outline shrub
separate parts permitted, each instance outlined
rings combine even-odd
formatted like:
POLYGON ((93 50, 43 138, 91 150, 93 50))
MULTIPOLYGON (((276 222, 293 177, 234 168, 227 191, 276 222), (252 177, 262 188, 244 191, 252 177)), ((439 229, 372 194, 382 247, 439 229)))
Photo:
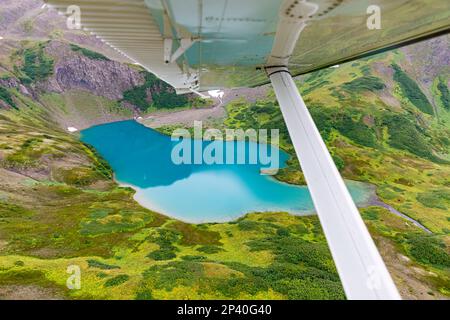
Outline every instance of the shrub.
POLYGON ((376 137, 374 131, 365 124, 363 123, 361 119, 355 120, 351 116, 347 114, 343 114, 341 117, 337 118, 333 125, 340 133, 357 143, 364 146, 372 147, 376 147, 376 137))
POLYGON ((9 91, 5 88, 4 87, 0 87, 0 100, 4 101, 6 103, 11 106, 11 107, 16 108, 16 104, 14 102, 12 98, 12 96, 9 91))
POLYGON ((450 267, 450 256, 446 249, 446 245, 439 239, 435 237, 431 236, 415 236, 410 239, 407 242, 409 246, 409 251, 413 258, 422 263, 445 267, 450 267))
POLYGON ((433 160, 435 160, 431 148, 421 132, 418 129, 416 125, 409 116, 398 114, 385 114, 381 121, 383 125, 387 126, 389 135, 389 145, 395 148, 408 151, 415 155, 433 160))
POLYGON ((439 89, 440 95, 440 99, 444 108, 449 109, 450 109, 450 94, 446 81, 442 80, 440 80, 437 86, 438 91, 439 89))
POLYGON ((220 241, 221 237, 219 233, 214 231, 202 230, 201 227, 185 223, 180 221, 177 221, 170 224, 169 228, 173 230, 182 235, 181 236, 180 244, 185 245, 206 245, 211 244, 220 245, 220 241))
POLYGON ((255 221, 247 220, 241 220, 237 223, 239 230, 246 231, 259 230, 259 223, 255 221))
POLYGON ((379 219, 379 215, 378 208, 367 208, 363 210, 362 213, 363 218, 367 220, 377 220, 379 219))
POLYGON ((121 274, 123 275, 118 275, 114 277, 109 279, 104 283, 104 287, 112 287, 117 286, 126 282, 129 280, 129 276, 125 274, 121 274))
POLYGON ((182 256, 181 259, 185 261, 202 261, 207 260, 207 258, 203 256, 187 255, 186 256, 182 256))
POLYGON ((94 168, 100 175, 109 180, 111 180, 113 176, 113 170, 109 164, 97 151, 94 147, 88 144, 84 143, 83 144, 86 149, 87 153, 90 157, 91 159, 94 163, 94 168))
POLYGON ((147 257, 157 261, 174 259, 178 250, 173 244, 174 243, 178 242, 179 238, 179 233, 175 231, 167 229, 159 229, 157 235, 149 237, 149 241, 150 240, 159 245, 160 249, 150 252, 147 257))
POLYGON ((143 85, 135 87, 124 92, 123 97, 123 101, 127 101, 144 111, 148 109, 151 106, 158 108, 175 108, 184 106, 188 104, 188 98, 184 95, 177 95, 172 87, 152 74, 144 71, 143 73, 145 81, 143 85), (151 97, 148 97, 148 92, 151 92, 151 97), (150 103, 147 98, 152 98, 150 103))
POLYGON ((50 57, 46 56, 44 52, 45 44, 40 44, 36 47, 32 48, 26 48, 23 52, 23 59, 24 61, 21 70, 26 76, 21 79, 26 83, 30 83, 35 82, 40 80, 44 80, 53 74, 54 60, 50 57))
POLYGON ((93 259, 89 259, 88 261, 87 259, 88 265, 91 268, 96 268, 106 270, 116 269, 120 269, 120 267, 115 265, 110 265, 93 259))
POLYGON ((135 300, 153 300, 153 298, 151 289, 144 285, 141 285, 138 289, 136 293, 135 300))
POLYGON ((98 60, 111 61, 107 57, 102 54, 93 51, 85 48, 80 47, 74 44, 70 44, 71 51, 78 52, 89 58, 93 60, 98 60))
POLYGON ((58 174, 60 178, 63 182, 67 184, 81 187, 83 186, 87 186, 98 180, 99 177, 95 171, 90 168, 84 167, 76 167, 74 168, 66 169, 62 169, 62 168, 58 170, 58 174))
POLYGON ((221 251, 225 251, 222 248, 214 245, 205 245, 198 248, 197 247, 197 251, 209 254, 212 254, 217 253, 221 251))
POLYGON ((336 166, 339 171, 343 170, 345 166, 345 163, 343 159, 339 156, 335 154, 333 154, 332 157, 334 162, 336 166))
POLYGON ((445 190, 433 190, 428 192, 420 193, 416 197, 419 202, 425 206, 431 208, 436 208, 444 210, 447 210, 447 204, 450 204, 450 193, 445 190))
POLYGON ((281 227, 279 228, 278 228, 276 232, 277 236, 282 237, 288 237, 290 234, 289 230, 287 228, 281 227))
POLYGON ((372 91, 376 91, 384 89, 385 87, 384 83, 378 78, 373 76, 365 76, 361 77, 346 83, 342 85, 342 88, 348 91, 353 92, 357 92, 365 90, 372 91))
POLYGON ((186 261, 174 261, 163 265, 155 265, 146 270, 143 274, 145 280, 148 280, 154 283, 154 289, 160 289, 171 290, 177 286, 191 286, 201 278, 204 276, 204 269, 201 263, 186 261))
POLYGON ((128 232, 142 228, 153 221, 154 217, 151 213, 144 211, 121 209, 110 213, 106 216, 103 216, 96 211, 90 217, 83 219, 80 223, 80 234, 86 236, 98 236, 102 234, 119 233, 123 233, 128 232))
POLYGON ((310 109, 311 114, 324 140, 328 140, 331 132, 334 129, 348 138, 361 145, 371 147, 375 147, 377 144, 376 136, 374 130, 366 125, 362 120, 362 114, 357 110, 350 108, 346 108, 342 110, 328 108, 318 105, 313 105, 310 109))
POLYGON ((148 254, 147 257, 157 261, 168 260, 174 259, 176 257, 176 253, 174 252, 173 247, 164 247, 164 248, 154 251, 148 254))
POLYGON ((408 100, 421 111, 428 114, 433 115, 433 108, 428 100, 425 95, 415 81, 408 76, 398 65, 394 64, 392 66, 394 70, 394 79, 399 85, 403 93, 408 100))

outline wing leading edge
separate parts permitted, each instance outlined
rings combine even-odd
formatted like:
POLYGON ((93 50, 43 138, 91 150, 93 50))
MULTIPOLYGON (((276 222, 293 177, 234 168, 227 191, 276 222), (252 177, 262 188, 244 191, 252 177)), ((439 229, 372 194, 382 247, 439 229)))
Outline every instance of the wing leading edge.
MULTIPOLYGON (((251 87, 267 83, 268 79, 263 69, 271 53, 283 0, 100 0, 46 0, 48 4, 65 14, 69 5, 78 5, 81 9, 81 23, 84 28, 176 88, 179 94, 190 90, 204 90, 239 87, 251 87), (175 57, 174 61, 166 63, 167 57, 175 57)), ((390 47, 448 31, 450 27, 450 8, 447 0, 378 0, 377 4, 380 9, 381 29, 370 30, 367 26, 368 15, 367 8, 374 2, 370 0, 318 0, 309 2, 318 6, 318 10, 307 18, 308 22, 289 61, 289 70, 294 76, 360 57, 390 47)))

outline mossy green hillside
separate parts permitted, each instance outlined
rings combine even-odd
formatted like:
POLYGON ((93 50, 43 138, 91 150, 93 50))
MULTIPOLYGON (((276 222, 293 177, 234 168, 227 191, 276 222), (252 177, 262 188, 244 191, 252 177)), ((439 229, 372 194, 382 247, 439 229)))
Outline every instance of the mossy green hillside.
MULTIPOLYGON (((450 113, 443 107, 439 107, 439 118, 410 105, 411 101, 406 95, 407 89, 390 91, 372 68, 373 63, 383 63, 390 68, 396 55, 385 54, 354 63, 342 65, 338 68, 323 70, 301 78, 297 83, 307 105, 339 169, 346 178, 372 183, 378 186, 377 193, 381 199, 397 209, 419 221, 435 232, 446 233, 449 229, 447 213, 450 203, 447 196, 449 191, 450 168, 448 158, 450 154, 450 132, 446 115, 450 113), (400 106, 391 106, 386 103, 398 98, 400 106), (439 188, 440 193, 431 191, 439 188)), ((282 117, 273 93, 269 92, 268 97, 251 104, 241 99, 233 101, 227 105, 228 118, 223 125, 229 128, 260 128, 280 130, 280 147, 291 155, 288 165, 275 176, 282 181, 300 184, 305 183, 282 117)), ((402 72, 402 78, 408 88, 412 88, 412 78, 402 71, 398 68, 392 72, 402 72)), ((399 84, 392 78, 392 85, 395 89, 399 84)))

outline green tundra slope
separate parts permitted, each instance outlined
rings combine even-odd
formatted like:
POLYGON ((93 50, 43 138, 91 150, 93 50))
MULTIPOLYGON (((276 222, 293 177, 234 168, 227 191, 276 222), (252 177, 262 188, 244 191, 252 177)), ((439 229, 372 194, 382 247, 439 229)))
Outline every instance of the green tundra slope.
MULTIPOLYGON (((118 187, 111 179, 111 172, 108 166, 96 153, 73 136, 58 128, 43 107, 29 100, 15 98, 19 110, 1 110, 0 133, 1 158, 0 181, 0 296, 4 298, 137 299, 190 298, 236 298, 311 299, 344 298, 342 290, 317 217, 297 217, 279 212, 252 214, 231 223, 190 225, 163 216, 140 207, 132 198, 133 190, 118 187), (68 275, 66 270, 71 264, 81 267, 81 290, 68 290, 65 285, 68 275)), ((440 236, 430 236, 402 219, 379 207, 371 207, 361 210, 405 298, 433 298, 448 293, 448 258, 440 236)))
MULTIPOLYGON (((68 134, 53 118, 55 105, 62 98, 54 93, 39 102, 9 87, 4 95, 15 106, 1 111, 0 128, 0 296, 7 298, 91 298, 110 299, 219 298, 234 299, 238 298, 311 299, 345 298, 317 218, 291 216, 284 213, 267 213, 251 214, 235 222, 218 224, 190 225, 163 216, 140 207, 132 198, 132 190, 118 187, 111 179, 111 169, 93 150, 79 142, 76 135, 68 134), (68 290, 65 285, 68 275, 65 270, 71 265, 79 265, 82 273, 81 290, 68 290)), ((438 122, 445 122, 445 110, 441 107, 441 121, 434 120, 432 115, 423 115, 423 121, 429 121, 432 134, 427 135, 416 125, 412 128, 400 126, 395 129, 416 132, 415 143, 425 138, 424 147, 428 152, 416 155, 391 138, 390 127, 377 117, 397 116, 402 121, 414 121, 409 118, 417 110, 407 102, 395 112, 373 102, 379 94, 365 88, 383 87, 375 78, 362 78, 356 72, 384 57, 378 57, 309 76, 302 85, 311 109, 345 176, 374 183, 381 198, 403 212, 418 219, 436 233, 431 236, 385 209, 376 206, 362 209, 362 213, 404 297, 409 298, 439 298, 449 294, 448 222, 442 220, 447 215, 448 166, 445 162, 445 143, 434 141, 434 132, 440 132, 443 137, 449 127, 438 122), (330 96, 337 98, 332 105, 329 92, 320 94, 326 87, 316 83, 335 81, 328 88, 344 88, 330 96), (344 99, 349 99, 345 109, 339 105, 344 99), (351 91, 344 91, 347 86, 357 86, 351 91), (344 73, 356 73, 355 80, 344 73)), ((228 105, 229 116, 224 124, 229 127, 278 127, 284 132, 279 111, 274 102, 273 95, 269 92, 267 99, 251 104, 238 100, 228 105)), ((299 182, 302 178, 294 163, 278 177, 283 180, 299 182)), ((285 132, 282 136, 282 148, 293 152, 285 132)))
MULTIPOLYGON (((396 62, 405 60, 401 52, 394 52, 319 72, 305 77, 298 81, 299 89, 303 93, 306 102, 344 177, 375 184, 380 198, 400 211, 419 221, 430 230, 437 233, 449 233, 448 211, 450 207, 450 118, 450 107, 440 104, 432 105, 416 83, 396 62), (377 74, 377 68, 382 68, 393 75, 377 74)), ((224 125, 228 127, 251 128, 280 128, 281 138, 281 147, 294 156, 295 155, 273 93, 269 92, 268 97, 255 103, 248 103, 244 100, 237 100, 226 106, 229 116, 224 125)), ((289 166, 280 172, 278 179, 286 182, 303 184, 304 180, 295 157, 293 157, 289 166)), ((440 74, 439 83, 448 82, 440 74)))

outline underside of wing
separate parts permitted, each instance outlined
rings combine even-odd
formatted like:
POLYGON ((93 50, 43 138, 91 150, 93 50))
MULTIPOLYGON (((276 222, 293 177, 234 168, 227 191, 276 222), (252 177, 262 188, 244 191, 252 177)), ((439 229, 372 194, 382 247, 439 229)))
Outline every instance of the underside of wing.
POLYGON ((69 6, 76 5, 81 9, 81 25, 124 54, 175 87, 179 93, 224 88, 257 86, 269 82, 264 70, 272 50, 280 14, 290 14, 294 18, 306 20, 306 25, 289 61, 289 69, 294 76, 343 62, 393 46, 448 31, 450 18, 449 4, 447 0, 317 0, 308 2, 317 5, 315 13, 307 17, 295 16, 295 10, 289 11, 298 3, 306 0, 91 0, 46 0, 49 4, 65 14, 70 15, 69 6), (380 25, 374 28, 368 25, 368 19, 379 19, 380 25))

